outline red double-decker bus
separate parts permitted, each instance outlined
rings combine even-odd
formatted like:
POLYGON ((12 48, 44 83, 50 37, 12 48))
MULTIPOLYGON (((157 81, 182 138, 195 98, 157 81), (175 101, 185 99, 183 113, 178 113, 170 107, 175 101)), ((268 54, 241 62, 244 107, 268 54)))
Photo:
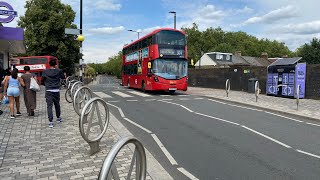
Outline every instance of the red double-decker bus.
POLYGON ((36 75, 39 82, 40 82, 42 73, 45 69, 49 69, 50 68, 49 61, 53 59, 56 60, 58 66, 58 60, 56 57, 52 56, 29 56, 27 57, 15 57, 15 59, 17 59, 19 63, 20 64, 15 64, 15 67, 18 69, 19 73, 24 73, 24 66, 29 66, 30 68, 30 72, 36 75))
POLYGON ((131 88, 143 89, 143 91, 164 90, 174 93, 177 90, 181 90, 186 91, 188 86, 188 79, 187 74, 188 68, 187 53, 186 36, 184 32, 179 30, 168 28, 162 28, 156 30, 145 36, 123 47, 122 68, 122 84, 131 88))

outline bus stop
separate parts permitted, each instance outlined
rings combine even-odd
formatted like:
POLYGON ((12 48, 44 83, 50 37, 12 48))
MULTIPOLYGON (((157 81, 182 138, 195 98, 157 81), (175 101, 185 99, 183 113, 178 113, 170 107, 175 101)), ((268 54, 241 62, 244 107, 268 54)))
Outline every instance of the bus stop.
POLYGON ((296 93, 299 86, 299 98, 305 98, 305 90, 306 68, 306 63, 297 63, 303 58, 299 57, 297 58, 285 58, 279 59, 270 65, 267 69, 268 73, 267 74, 267 84, 266 89, 267 95, 277 96, 282 97, 296 98, 297 97, 296 93))

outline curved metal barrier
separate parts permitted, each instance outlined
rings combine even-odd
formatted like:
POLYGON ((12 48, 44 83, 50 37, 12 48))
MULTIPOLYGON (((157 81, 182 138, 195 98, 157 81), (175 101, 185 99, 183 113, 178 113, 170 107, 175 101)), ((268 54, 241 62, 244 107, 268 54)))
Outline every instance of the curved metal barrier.
POLYGON ((255 92, 256 102, 258 102, 258 97, 260 93, 261 89, 260 88, 259 81, 256 81, 255 84, 255 92))
POLYGON ((65 98, 68 103, 72 103, 72 100, 71 93, 70 89, 67 89, 65 93, 65 98))
POLYGON ((299 109, 299 103, 300 99, 299 101, 300 95, 300 88, 301 88, 300 84, 299 84, 296 89, 296 98, 297 112, 299 109))
POLYGON ((71 89, 72 85, 77 82, 79 81, 76 80, 72 80, 68 82, 68 87, 66 88, 71 89))
POLYGON ((225 83, 227 97, 228 97, 230 90, 230 81, 228 78, 226 81, 226 85, 225 83))
MULTIPOLYGON (((73 101, 73 106, 76 113, 80 116, 83 108, 88 101, 93 98, 93 94, 90 88, 86 86, 83 86, 76 90, 73 101)), ((91 110, 90 108, 89 111, 91 110)))
POLYGON ((78 81, 74 83, 73 83, 70 90, 71 96, 72 101, 73 101, 75 93, 79 87, 80 88, 82 86, 83 86, 82 82, 78 81))
POLYGON ((116 157, 120 150, 126 145, 131 143, 135 145, 135 148, 127 177, 125 178, 128 180, 131 178, 133 167, 136 161, 136 168, 135 179, 138 180, 145 180, 146 178, 146 171, 147 167, 146 160, 146 156, 144 148, 142 144, 139 140, 134 137, 124 137, 117 142, 110 151, 105 159, 103 164, 100 170, 99 177, 98 179, 101 180, 111 179, 120 180, 119 175, 119 174, 114 163, 116 157))
POLYGON ((86 142, 90 145, 90 153, 91 155, 96 153, 100 151, 99 144, 101 139, 105 133, 107 129, 109 122, 109 109, 106 103, 103 99, 96 97, 91 99, 87 102, 82 110, 80 118, 79 127, 81 135, 86 142), (97 132, 97 131, 101 131, 95 136, 90 136, 90 134, 97 132), (100 110, 101 106, 105 110, 100 110), (96 131, 94 132, 90 131, 92 130, 96 131), (100 128, 95 128, 98 126, 100 128), (94 116, 96 113, 96 117, 94 116), (93 121, 96 120, 96 122, 93 121), (101 105, 100 107, 99 104, 101 105))

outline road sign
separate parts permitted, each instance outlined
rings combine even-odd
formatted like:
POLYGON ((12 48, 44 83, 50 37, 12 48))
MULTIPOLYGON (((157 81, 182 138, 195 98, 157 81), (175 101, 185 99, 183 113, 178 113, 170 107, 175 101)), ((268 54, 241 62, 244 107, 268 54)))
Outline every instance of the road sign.
POLYGON ((65 34, 75 35, 79 35, 80 33, 80 29, 79 29, 65 28, 65 34))
POLYGON ((0 9, 0 23, 9 23, 18 15, 17 11, 14 11, 13 7, 9 4, 5 2, 0 2, 0 7, 2 8, 6 8, 4 9, 0 9))

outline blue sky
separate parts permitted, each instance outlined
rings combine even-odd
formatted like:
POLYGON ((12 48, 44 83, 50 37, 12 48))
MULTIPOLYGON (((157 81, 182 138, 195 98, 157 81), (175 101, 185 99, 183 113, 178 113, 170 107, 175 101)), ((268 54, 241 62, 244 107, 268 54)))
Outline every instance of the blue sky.
MULTIPOLYGON (((314 37, 320 37, 320 13, 318 13, 317 0, 243 0, 94 0, 83 0, 84 5, 83 14, 83 25, 85 40, 83 48, 85 62, 106 62, 109 57, 115 54, 122 49, 123 45, 137 38, 137 33, 127 31, 130 29, 141 32, 140 37, 159 27, 173 27, 173 15, 168 13, 170 11, 177 11, 177 28, 186 27, 190 27, 194 21, 199 25, 200 31, 210 27, 216 27, 220 26, 223 30, 230 31, 243 31, 260 38, 267 38, 285 42, 288 47, 292 50, 309 41, 314 37)), ((20 16, 25 12, 24 8, 25 0, 16 0, 14 1, 8 1, 18 12, 20 16)), ((70 4, 77 13, 77 17, 74 22, 79 25, 79 10, 80 0, 62 0, 63 3, 70 4)), ((12 27, 16 26, 16 20, 6 25, 12 27)))

